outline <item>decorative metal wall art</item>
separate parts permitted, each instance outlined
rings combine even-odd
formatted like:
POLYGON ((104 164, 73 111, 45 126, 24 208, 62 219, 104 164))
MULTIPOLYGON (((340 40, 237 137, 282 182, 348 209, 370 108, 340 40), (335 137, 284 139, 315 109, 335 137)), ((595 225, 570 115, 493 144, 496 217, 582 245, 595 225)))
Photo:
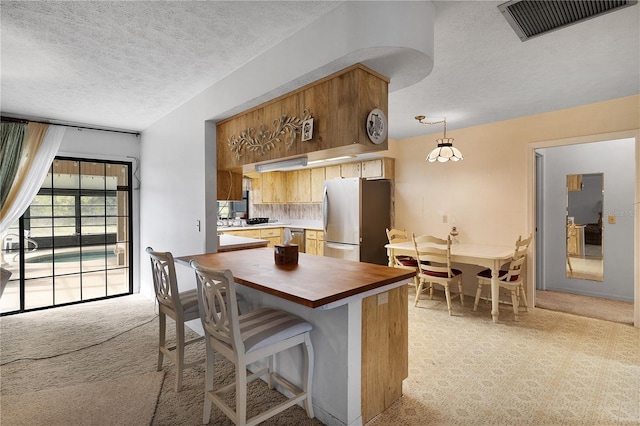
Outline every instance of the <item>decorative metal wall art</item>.
POLYGON ((267 131, 262 123, 257 129, 252 127, 245 130, 238 136, 231 136, 228 141, 228 145, 239 161, 244 150, 256 152, 260 155, 264 155, 275 147, 275 142, 281 142, 281 137, 286 134, 285 145, 286 150, 290 149, 294 142, 297 134, 302 133, 303 122, 312 119, 310 111, 306 109, 303 112, 304 117, 288 117, 284 115, 273 121, 273 130, 267 131))

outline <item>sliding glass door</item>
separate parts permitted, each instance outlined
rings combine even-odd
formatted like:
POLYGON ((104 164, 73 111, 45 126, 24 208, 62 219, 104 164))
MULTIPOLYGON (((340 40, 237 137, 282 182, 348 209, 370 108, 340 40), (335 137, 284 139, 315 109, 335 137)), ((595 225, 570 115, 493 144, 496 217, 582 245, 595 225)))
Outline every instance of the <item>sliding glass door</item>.
POLYGON ((130 163, 56 158, 52 164, 46 179, 29 208, 3 239, 3 267, 13 273, 0 301, 0 313, 20 312, 104 298, 132 293, 132 252, 130 211, 131 201, 130 184, 131 176, 130 163))

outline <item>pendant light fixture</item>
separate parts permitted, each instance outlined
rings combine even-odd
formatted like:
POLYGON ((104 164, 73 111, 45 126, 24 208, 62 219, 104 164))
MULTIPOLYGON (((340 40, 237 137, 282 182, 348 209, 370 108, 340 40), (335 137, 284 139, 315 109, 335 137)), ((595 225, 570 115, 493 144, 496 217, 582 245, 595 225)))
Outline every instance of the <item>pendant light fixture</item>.
POLYGON ((422 124, 429 125, 444 123, 444 134, 443 138, 436 139, 437 147, 430 152, 426 159, 430 162, 436 162, 458 161, 463 159, 462 153, 456 148, 453 145, 454 138, 447 138, 446 133, 446 118, 443 116, 442 120, 434 121, 423 121, 427 117, 420 115, 415 117, 415 119, 422 124))

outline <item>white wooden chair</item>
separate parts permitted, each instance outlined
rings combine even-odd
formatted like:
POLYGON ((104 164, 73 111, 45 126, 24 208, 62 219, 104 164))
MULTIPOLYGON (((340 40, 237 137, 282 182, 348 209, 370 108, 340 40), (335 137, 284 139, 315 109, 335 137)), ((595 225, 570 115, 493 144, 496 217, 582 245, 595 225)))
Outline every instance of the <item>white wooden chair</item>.
POLYGON ((202 324, 205 332, 206 344, 205 399, 203 417, 203 424, 209 423, 212 403, 225 413, 236 425, 255 425, 302 401, 310 419, 314 417, 311 394, 314 360, 314 354, 310 338, 311 324, 300 318, 283 311, 265 307, 240 315, 238 311, 234 279, 231 271, 211 269, 192 261, 191 266, 195 269, 199 304, 202 324), (265 375, 269 387, 273 388, 275 382, 292 395, 286 400, 247 420, 247 384, 265 375), (301 344, 304 357, 304 370, 302 374, 302 390, 278 375, 273 368, 275 354, 301 344), (214 390, 214 351, 220 354, 235 364, 235 382, 214 390), (247 368, 250 364, 267 359, 266 366, 247 376, 247 368), (235 390, 235 410, 222 399, 225 393, 235 390))
MULTIPOLYGON (((412 256, 408 255, 395 255, 393 261, 393 267, 410 270, 414 270, 416 272, 416 276, 414 278, 414 285, 417 290, 418 286, 418 280, 417 275, 419 271, 416 259, 412 256)), ((386 229, 386 233, 388 238, 389 243, 395 243, 408 242, 409 238, 406 230, 402 230, 393 228, 392 230, 386 229)))
POLYGON ((162 370, 163 364, 163 356, 167 355, 176 367, 175 392, 179 392, 182 386, 183 370, 203 362, 205 358, 189 363, 185 363, 184 354, 185 346, 192 344, 203 339, 203 337, 195 338, 185 342, 185 322, 199 318, 197 294, 195 289, 182 292, 178 291, 174 260, 171 252, 155 252, 151 247, 147 247, 146 251, 150 256, 153 281, 159 308, 159 334, 158 371, 162 370), (166 319, 167 315, 174 320, 176 329, 176 344, 169 346, 166 341, 166 319))
MULTIPOLYGON (((526 311, 528 312, 528 305, 526 297, 525 284, 525 278, 523 268, 526 261, 527 250, 532 238, 532 233, 524 241, 520 236, 516 242, 513 256, 509 264, 508 269, 499 271, 499 286, 510 291, 513 306, 514 318, 517 322, 518 317, 520 301, 522 301, 526 311)), ((478 284, 473 310, 476 311, 482 292, 483 287, 488 286, 490 287, 492 274, 490 269, 485 269, 477 274, 478 284)), ((490 296, 486 298, 490 301, 490 296)))
POLYGON ((461 301, 461 305, 464 306, 464 297, 462 285, 462 271, 451 268, 451 257, 450 253, 451 241, 451 235, 444 239, 428 235, 416 237, 415 234, 412 234, 416 254, 415 258, 418 260, 419 270, 418 278, 419 280, 414 306, 417 306, 421 292, 425 283, 429 284, 430 299, 433 299, 433 285, 436 284, 440 285, 444 288, 449 315, 452 315, 450 287, 451 283, 457 283, 461 301))

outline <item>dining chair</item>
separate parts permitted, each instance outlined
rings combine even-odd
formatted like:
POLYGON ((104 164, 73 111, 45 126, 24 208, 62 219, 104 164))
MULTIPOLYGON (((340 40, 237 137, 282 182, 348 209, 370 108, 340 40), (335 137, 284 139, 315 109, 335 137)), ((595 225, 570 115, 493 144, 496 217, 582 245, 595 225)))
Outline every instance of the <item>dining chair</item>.
POLYGON ((209 423, 213 403, 235 424, 241 426, 258 424, 294 405, 302 401, 309 418, 314 418, 311 393, 314 362, 314 353, 310 338, 311 324, 298 317, 283 311, 265 307, 258 308, 245 314, 240 314, 237 305, 236 285, 231 271, 208 268, 193 260, 189 263, 195 271, 200 316, 206 339, 205 397, 203 416, 203 424, 209 423), (265 377, 270 390, 277 384, 285 391, 288 399, 252 417, 247 420, 247 384, 261 377, 265 377), (302 390, 279 376, 274 369, 275 355, 281 352, 301 345, 303 355, 302 390), (214 390, 214 352, 225 357, 235 365, 235 382, 214 390), (235 410, 224 400, 224 395, 235 390, 235 410), (265 360, 253 373, 247 375, 248 365, 265 360))
MULTIPOLYGON (((395 255, 393 259, 393 267, 410 270, 414 270, 417 274, 414 278, 414 285, 417 290, 418 286, 418 267, 416 259, 412 256, 408 255, 395 255)), ((387 227, 386 232, 389 243, 400 243, 409 241, 408 233, 404 230, 394 228, 390 230, 387 227)))
POLYGON ((417 306, 424 284, 429 283, 430 298, 433 299, 433 285, 436 284, 440 285, 444 288, 449 315, 452 315, 450 287, 451 283, 457 283, 461 302, 461 306, 464 306, 464 297, 462 283, 462 271, 451 267, 451 235, 447 236, 447 239, 442 239, 434 236, 426 235, 416 237, 413 233, 412 238, 414 245, 419 268, 418 278, 419 282, 416 292, 416 296, 414 306, 417 306))
POLYGON ((170 252, 157 252, 147 246, 146 251, 150 257, 154 287, 159 308, 159 332, 158 371, 163 369, 163 356, 166 355, 176 366, 175 392, 179 392, 182 386, 183 370, 204 362, 204 358, 190 363, 185 363, 184 351, 186 346, 204 339, 203 336, 185 341, 185 322, 199 318, 197 293, 195 289, 179 292, 176 278, 174 258, 170 252), (174 320, 176 329, 176 345, 168 345, 166 341, 166 319, 167 315, 174 320))
MULTIPOLYGON (((514 320, 517 321, 518 317, 520 301, 522 300, 525 309, 528 313, 528 306, 525 288, 525 277, 523 269, 526 262, 527 251, 532 238, 532 233, 527 238, 523 239, 519 236, 515 244, 514 253, 507 269, 502 269, 499 271, 498 280, 499 287, 505 288, 511 292, 511 297, 513 306, 514 320)), ((478 283, 473 310, 476 311, 482 293, 483 287, 490 286, 492 276, 491 269, 484 269, 477 274, 478 283)), ((491 300, 489 295, 486 300, 491 300)))

